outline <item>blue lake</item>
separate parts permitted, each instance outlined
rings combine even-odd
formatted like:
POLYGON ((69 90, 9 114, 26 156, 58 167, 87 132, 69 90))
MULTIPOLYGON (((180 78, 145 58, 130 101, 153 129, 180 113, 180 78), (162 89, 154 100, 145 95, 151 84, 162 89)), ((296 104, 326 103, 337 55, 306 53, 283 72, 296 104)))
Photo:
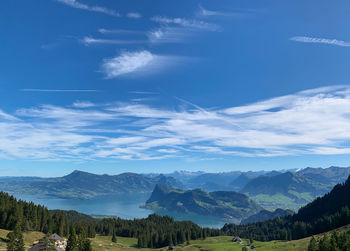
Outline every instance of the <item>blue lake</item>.
POLYGON ((79 212, 91 215, 102 215, 115 216, 126 219, 143 218, 147 217, 149 214, 156 213, 162 215, 168 215, 179 221, 186 220, 190 220, 203 227, 221 228, 227 221, 217 217, 203 216, 191 214, 183 214, 166 211, 158 211, 156 212, 151 210, 140 208, 141 205, 144 205, 146 200, 150 197, 150 193, 141 193, 139 194, 114 195, 100 196, 89 199, 79 200, 81 199, 65 199, 47 196, 19 194, 12 194, 18 199, 27 201, 31 201, 37 204, 43 205, 50 209, 75 210, 79 212))

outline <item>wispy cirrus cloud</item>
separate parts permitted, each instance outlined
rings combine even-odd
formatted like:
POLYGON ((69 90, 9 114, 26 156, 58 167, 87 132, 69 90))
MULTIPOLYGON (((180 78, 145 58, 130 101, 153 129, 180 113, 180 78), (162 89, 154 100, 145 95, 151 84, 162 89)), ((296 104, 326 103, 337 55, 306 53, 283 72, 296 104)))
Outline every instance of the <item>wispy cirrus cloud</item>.
POLYGON ((98 32, 102 34, 145 34, 145 32, 143 31, 133 30, 117 29, 110 29, 101 28, 97 30, 99 31, 98 32))
POLYGON ((16 117, 6 113, 0 109, 0 118, 7 120, 13 120, 11 121, 15 120, 18 120, 16 117))
POLYGON ((129 12, 131 13, 127 13, 127 16, 128 18, 137 19, 141 18, 142 16, 140 13, 136 12, 129 12))
POLYGON ((11 115, 0 109, 0 158, 15 158, 49 160, 93 160, 103 159, 144 160, 172 158, 198 159, 207 158, 229 158, 233 156, 254 157, 266 157, 315 154, 319 155, 350 154, 350 86, 328 86, 273 98, 245 105, 220 109, 206 109, 183 100, 178 107, 164 108, 130 102, 96 105, 87 101, 79 101, 68 107, 49 105, 19 109, 11 115))
POLYGON ((156 92, 151 91, 153 92, 149 91, 130 91, 128 92, 133 94, 148 95, 157 95, 160 93, 156 92))
POLYGON ((242 9, 238 11, 232 12, 216 11, 207 9, 200 5, 199 7, 199 11, 197 12, 197 16, 204 17, 216 17, 214 16, 223 17, 228 17, 241 18, 246 17, 252 13, 254 11, 246 9, 242 9))
POLYGON ((56 1, 74 8, 90 11, 97 12, 113 16, 120 16, 120 14, 114 10, 109 9, 104 7, 98 6, 91 6, 80 2, 76 0, 56 0, 56 1))
POLYGON ((105 39, 89 37, 84 37, 81 41, 85 46, 96 44, 105 44, 118 45, 137 44, 148 42, 143 40, 139 40, 115 39, 105 39))
POLYGON ((191 19, 193 20, 182 18, 172 18, 161 16, 156 16, 151 19, 154 21, 163 24, 174 24, 179 25, 184 27, 189 28, 204 30, 215 31, 219 30, 219 26, 215 24, 210 23, 199 20, 191 19))
POLYGON ((196 32, 196 30, 189 28, 191 29, 185 28, 187 29, 177 27, 173 27, 165 26, 167 27, 162 27, 148 32, 147 35, 151 43, 177 43, 187 41, 189 38, 193 37, 196 32))
POLYGON ((137 52, 124 52, 120 55, 116 57, 108 59, 105 59, 102 65, 102 70, 105 74, 107 78, 113 78, 122 75, 138 71, 145 68, 151 64, 156 61, 156 56, 148 51, 141 51, 137 52))
POLYGON ((152 30, 147 33, 148 38, 151 43, 176 43, 188 41, 188 40, 201 32, 205 31, 209 31, 213 32, 216 31, 220 31, 220 27, 216 24, 210 23, 200 20, 195 19, 177 18, 172 18, 161 16, 156 16, 151 18, 154 22, 161 24, 161 27, 152 30))
POLYGON ((225 13, 220 11, 214 11, 206 9, 202 6, 200 4, 199 8, 199 12, 197 14, 201 16, 220 16, 225 15, 225 13))
POLYGON ((342 41, 342 40, 323 38, 312 37, 302 36, 294 36, 296 37, 291 37, 290 40, 298 42, 309 43, 313 43, 326 44, 338 46, 345 47, 350 47, 350 42, 342 41))
POLYGON ((73 103, 73 107, 80 108, 90 108, 96 106, 95 104, 89 101, 77 101, 73 103))
POLYGON ((132 74, 147 74, 151 73, 156 72, 170 65, 173 65, 180 61, 184 61, 184 58, 177 57, 173 56, 159 55, 154 54, 146 50, 136 51, 132 52, 126 51, 122 52, 120 55, 113 58, 109 58, 104 60, 101 67, 102 72, 105 74, 106 78, 114 78, 123 75, 132 74))
POLYGON ((98 92, 98 90, 90 89, 20 89, 20 91, 27 92, 98 92))

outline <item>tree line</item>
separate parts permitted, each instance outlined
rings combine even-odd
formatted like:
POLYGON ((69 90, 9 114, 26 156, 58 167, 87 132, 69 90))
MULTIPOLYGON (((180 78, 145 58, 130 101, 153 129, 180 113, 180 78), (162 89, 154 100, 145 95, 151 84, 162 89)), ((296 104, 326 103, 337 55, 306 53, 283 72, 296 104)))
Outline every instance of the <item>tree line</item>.
POLYGON ((208 236, 214 236, 221 235, 222 231, 218 229, 201 228, 193 222, 187 221, 178 222, 168 216, 161 216, 153 214, 144 219, 127 220, 118 218, 106 218, 98 220, 86 215, 73 211, 66 211, 58 210, 50 211, 45 207, 29 202, 18 200, 4 192, 0 192, 0 228, 9 230, 24 231, 38 231, 47 234, 56 233, 63 237, 68 237, 68 251, 75 250, 88 250, 87 238, 94 238, 96 234, 114 237, 116 242, 116 236, 133 237, 138 239, 138 247, 158 248, 161 247, 180 244, 197 239, 204 239, 208 236), (87 249, 83 249, 84 245, 87 249))
POLYGON ((237 235, 244 238, 251 238, 262 241, 277 240, 286 240, 299 239, 332 230, 350 223, 350 195, 350 176, 345 183, 336 185, 328 194, 315 200, 299 210, 297 214, 276 218, 262 222, 252 223, 241 225, 227 224, 221 229, 225 234, 232 235, 237 235))
POLYGON ((347 233, 340 233, 335 231, 330 235, 326 234, 322 237, 317 239, 313 236, 309 242, 308 251, 346 251, 350 250, 350 235, 347 233))
POLYGON ((218 229, 201 228, 196 224, 190 221, 174 221, 174 219, 168 216, 160 216, 155 214, 151 214, 147 218, 143 219, 126 220, 118 218, 107 218, 103 219, 96 224, 96 233, 103 235, 110 236, 114 234, 118 236, 127 237, 133 237, 138 239, 138 247, 147 248, 158 248, 166 246, 170 246, 190 242, 189 240, 204 239, 208 236, 217 236, 222 234, 222 231, 218 229))

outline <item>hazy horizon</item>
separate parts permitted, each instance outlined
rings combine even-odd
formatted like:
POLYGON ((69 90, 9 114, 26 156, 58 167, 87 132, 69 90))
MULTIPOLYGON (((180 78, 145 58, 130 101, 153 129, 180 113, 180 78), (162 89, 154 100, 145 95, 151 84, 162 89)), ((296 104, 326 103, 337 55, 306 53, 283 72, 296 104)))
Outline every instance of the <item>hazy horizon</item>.
POLYGON ((196 174, 194 173, 213 174, 218 174, 227 173, 240 172, 244 173, 249 172, 270 172, 274 171, 285 172, 297 172, 307 168, 317 168, 326 169, 332 167, 347 168, 350 166, 336 166, 332 165, 334 166, 322 167, 312 167, 308 166, 303 168, 279 169, 279 170, 274 169, 270 170, 240 170, 214 171, 210 171, 196 170, 192 171, 184 170, 175 170, 171 172, 150 172, 146 173, 142 172, 132 172, 128 171, 124 172, 112 173, 87 171, 76 169, 75 169, 67 173, 63 173, 62 175, 52 176, 43 175, 39 176, 27 175, 13 175, 15 176, 7 175, 0 175, 0 178, 5 178, 10 177, 8 178, 24 177, 22 178, 28 177, 49 178, 53 178, 65 176, 77 171, 80 172, 85 172, 98 175, 107 175, 111 176, 116 175, 127 173, 133 173, 143 175, 162 175, 160 174, 168 175, 176 173, 176 172, 183 173, 196 174))

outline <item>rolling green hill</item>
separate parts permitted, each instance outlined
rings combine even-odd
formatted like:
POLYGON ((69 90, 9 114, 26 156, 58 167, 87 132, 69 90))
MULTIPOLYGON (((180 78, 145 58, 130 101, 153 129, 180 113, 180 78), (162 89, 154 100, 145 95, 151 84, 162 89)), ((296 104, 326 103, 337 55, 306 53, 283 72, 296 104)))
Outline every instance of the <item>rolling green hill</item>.
MULTIPOLYGON (((199 251, 203 250, 212 251, 242 251, 242 247, 248 244, 249 240, 243 239, 243 244, 232 242, 232 236, 219 236, 215 237, 209 237, 204 240, 193 240, 187 245, 179 245, 175 247, 175 250, 188 251, 199 251)), ((278 240, 262 242, 257 240, 253 242, 256 251, 307 251, 309 242, 311 237, 289 241, 282 241, 278 240)), ((92 239, 93 246, 93 250, 104 251, 108 249, 111 251, 122 251, 127 250, 132 251, 141 250, 137 248, 137 239, 133 238, 129 238, 119 237, 117 243, 112 243, 110 237, 106 236, 96 236, 96 238, 92 239)), ((338 232, 343 233, 349 233, 350 229, 350 225, 348 225, 335 230, 338 232)), ((315 235, 316 238, 319 238, 326 234, 330 235, 332 233, 330 232, 315 235)), ((165 248, 156 250, 169 250, 166 246, 165 248)), ((143 250, 153 250, 151 249, 140 249, 143 250)))

